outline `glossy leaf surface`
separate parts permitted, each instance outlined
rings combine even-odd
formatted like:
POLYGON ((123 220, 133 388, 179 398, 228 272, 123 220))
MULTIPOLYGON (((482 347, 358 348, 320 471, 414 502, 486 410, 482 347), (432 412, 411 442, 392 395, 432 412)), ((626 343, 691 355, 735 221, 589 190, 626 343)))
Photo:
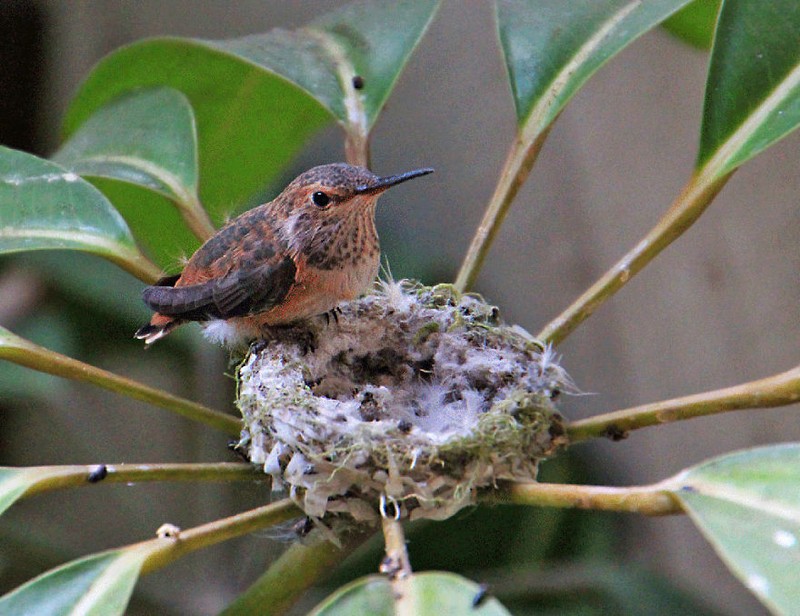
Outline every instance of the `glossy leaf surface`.
POLYGON ((146 550, 122 549, 94 555, 72 562, 45 573, 0 598, 0 616, 14 616, 24 614, 35 614, 39 616, 55 616, 74 615, 110 616, 124 614, 128 602, 143 562, 147 555, 146 550))
POLYGON ((141 255, 123 218, 97 189, 74 173, 58 165, 23 152, 0 147, 0 254, 30 250, 61 249, 81 250, 108 258, 143 279, 151 280, 158 275, 158 269, 141 255))
POLYGON ((778 613, 795 613, 800 601, 800 586, 797 582, 797 572, 800 565, 800 444, 790 443, 737 452, 711 460, 686 471, 674 479, 672 487, 699 528, 737 577, 767 605, 778 613))
POLYGON ((497 0, 496 5, 498 31, 510 80, 519 123, 523 124, 533 111, 538 118, 537 123, 543 127, 552 122, 567 102, 587 79, 612 57, 640 36, 686 4, 689 0, 612 0, 604 2, 593 0, 535 0, 497 0))
POLYGON ((710 49, 712 44, 716 22, 721 0, 693 0, 692 2, 666 20, 663 25, 666 30, 686 42, 698 48, 706 50, 710 49))
POLYGON ((192 253, 199 245, 199 240, 209 237, 215 230, 198 198, 197 140, 193 113, 186 96, 166 87, 133 92, 114 100, 90 117, 52 158, 79 175, 93 177, 92 181, 116 206, 140 241, 162 268, 174 267, 178 258, 192 253))
POLYGON ((414 575, 404 584, 405 594, 401 597, 396 597, 391 584, 385 577, 372 576, 360 579, 341 588, 310 613, 314 616, 353 616, 367 614, 378 616, 393 616, 398 613, 416 614, 420 616, 440 616, 444 614, 473 614, 477 616, 508 616, 509 612, 501 605, 497 599, 486 594, 478 584, 454 574, 438 572, 426 572, 414 575), (397 605, 404 602, 404 606, 397 605))
POLYGON ((352 124, 361 125, 367 130, 371 128, 409 57, 431 20, 438 5, 437 0, 361 0, 325 15, 294 32, 280 30, 230 41, 206 42, 211 46, 249 61, 294 83, 317 100, 344 126, 352 124), (357 76, 361 78, 360 87, 355 88, 352 79, 357 76))
POLYGON ((697 168, 708 167, 707 172, 715 177, 722 177, 795 129, 800 121, 800 5, 794 0, 773 0, 769 2, 751 2, 747 0, 725 0, 720 13, 709 71, 697 168))
POLYGON ((107 197, 127 222, 131 231, 146 254, 168 273, 175 273, 181 270, 185 259, 192 255, 202 242, 188 227, 184 218, 174 204, 163 196, 153 191, 131 183, 104 177, 92 177, 88 180, 107 197))
POLYGON ((186 97, 178 91, 167 88, 157 88, 130 93, 111 102, 89 117, 53 157, 54 161, 81 175, 107 177, 141 185, 180 203, 195 200, 198 182, 196 137, 193 112, 186 97))
POLYGON ((33 481, 27 469, 7 468, 0 468, 0 513, 2 513, 24 494, 33 481))

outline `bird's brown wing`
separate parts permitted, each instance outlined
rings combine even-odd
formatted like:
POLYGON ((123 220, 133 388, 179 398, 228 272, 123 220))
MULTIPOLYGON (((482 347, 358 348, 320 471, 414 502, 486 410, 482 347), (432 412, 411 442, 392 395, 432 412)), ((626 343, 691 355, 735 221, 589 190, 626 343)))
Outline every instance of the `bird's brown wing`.
POLYGON ((238 268, 221 277, 198 284, 172 287, 166 286, 148 286, 143 292, 142 297, 146 305, 155 312, 178 319, 199 321, 244 316, 266 311, 283 301, 295 281, 296 267, 292 259, 287 257, 282 260, 250 268, 238 268))

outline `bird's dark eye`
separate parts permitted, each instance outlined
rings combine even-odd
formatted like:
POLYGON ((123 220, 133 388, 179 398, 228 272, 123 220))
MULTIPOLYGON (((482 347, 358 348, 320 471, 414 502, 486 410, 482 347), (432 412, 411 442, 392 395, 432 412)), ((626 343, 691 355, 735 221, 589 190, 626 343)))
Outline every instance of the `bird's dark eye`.
POLYGON ((319 207, 323 207, 327 206, 330 202, 330 197, 326 193, 319 191, 312 193, 312 199, 313 203, 319 207))

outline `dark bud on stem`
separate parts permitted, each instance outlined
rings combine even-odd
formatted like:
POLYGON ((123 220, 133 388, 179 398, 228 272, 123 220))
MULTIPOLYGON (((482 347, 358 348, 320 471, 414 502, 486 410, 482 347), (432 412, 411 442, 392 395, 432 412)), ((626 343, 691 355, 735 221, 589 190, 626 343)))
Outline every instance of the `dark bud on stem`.
POLYGON ((107 477, 108 471, 107 466, 103 464, 95 467, 89 474, 87 478, 89 483, 97 483, 101 481, 107 477))
POLYGON ((487 584, 480 584, 479 589, 472 601, 472 607, 477 608, 481 606, 486 600, 490 596, 489 589, 487 584))

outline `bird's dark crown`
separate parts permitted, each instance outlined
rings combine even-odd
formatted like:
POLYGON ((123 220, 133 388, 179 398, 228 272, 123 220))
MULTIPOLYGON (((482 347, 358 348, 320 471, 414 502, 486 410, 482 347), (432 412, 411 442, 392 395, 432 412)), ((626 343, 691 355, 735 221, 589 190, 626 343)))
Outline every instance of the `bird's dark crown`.
POLYGON ((330 190, 342 197, 348 197, 358 195, 377 195, 393 186, 411 179, 432 173, 434 169, 428 168, 418 169, 397 175, 380 177, 365 168, 342 163, 334 163, 313 168, 298 176, 287 188, 287 192, 295 192, 304 188, 312 186, 324 190, 330 190))
POLYGON ((335 189, 340 194, 355 194, 359 189, 376 183, 380 178, 366 168, 350 165, 346 163, 332 163, 311 168, 300 175, 290 184, 290 188, 299 188, 303 186, 316 185, 321 188, 335 189))

